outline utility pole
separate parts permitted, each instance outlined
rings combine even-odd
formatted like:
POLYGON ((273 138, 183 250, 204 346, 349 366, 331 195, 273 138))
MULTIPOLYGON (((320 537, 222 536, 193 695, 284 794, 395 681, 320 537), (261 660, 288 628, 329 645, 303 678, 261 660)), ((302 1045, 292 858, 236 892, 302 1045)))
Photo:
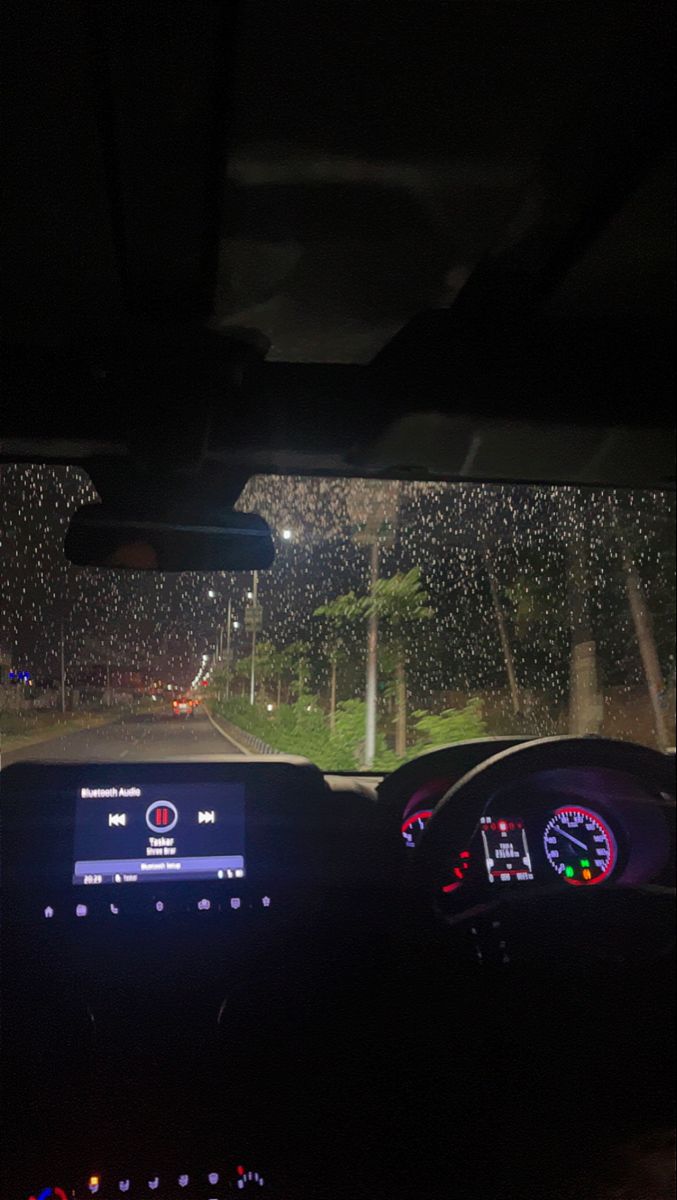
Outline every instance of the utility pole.
MULTIPOLYGON (((256 621, 255 616, 252 625, 251 658, 250 685, 250 705, 253 706, 255 702, 255 666, 256 644, 256 621)), ((258 580, 258 572, 254 570, 253 575, 252 602, 252 606, 256 611, 257 602, 258 580)))
MULTIPOLYGON (((372 606, 368 621, 367 640, 367 658, 366 691, 365 695, 366 709, 364 764, 365 768, 370 769, 373 765, 376 746, 377 667, 378 651, 378 619, 372 606)), ((370 548, 370 594, 373 595, 378 578, 379 563, 378 558, 378 536, 375 532, 370 548)))

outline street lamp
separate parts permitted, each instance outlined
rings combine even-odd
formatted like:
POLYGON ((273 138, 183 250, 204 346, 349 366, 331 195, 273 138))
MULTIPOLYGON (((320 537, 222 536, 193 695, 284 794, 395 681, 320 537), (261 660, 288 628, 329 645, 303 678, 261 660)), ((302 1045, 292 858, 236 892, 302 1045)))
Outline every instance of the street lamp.
POLYGON ((216 592, 214 589, 210 588, 208 591, 208 598, 213 599, 217 598, 216 597, 216 592))
MULTIPOLYGON (((226 620, 225 624, 226 638, 225 656, 226 660, 226 700, 230 695, 231 659, 231 637, 232 631, 239 629, 239 622, 233 619, 232 610, 232 598, 228 597, 226 620)), ((223 633, 224 627, 222 624, 219 634, 219 661, 223 656, 223 633)))
POLYGON ((286 528, 282 530, 282 536, 283 540, 288 541, 292 540, 292 532, 290 528, 286 528))

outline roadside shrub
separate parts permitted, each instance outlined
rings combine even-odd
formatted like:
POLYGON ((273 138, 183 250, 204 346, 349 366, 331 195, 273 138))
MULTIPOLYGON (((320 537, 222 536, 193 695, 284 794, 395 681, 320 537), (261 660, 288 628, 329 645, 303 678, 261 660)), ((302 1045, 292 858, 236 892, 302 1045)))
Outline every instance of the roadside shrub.
MULTIPOLYGON (((355 771, 360 769, 363 761, 366 712, 365 701, 357 699, 342 701, 337 707, 334 734, 330 732, 328 720, 314 695, 302 695, 292 704, 282 704, 269 713, 260 705, 251 705, 244 697, 212 701, 213 709, 241 729, 259 738, 278 752, 306 757, 324 770, 355 771)), ((474 699, 462 708, 445 710, 438 715, 421 710, 414 713, 415 742, 407 750, 406 760, 411 759, 423 751, 458 741, 486 736, 487 729, 480 700, 474 699)), ((388 746, 384 733, 378 732, 376 740, 374 770, 391 771, 402 762, 388 746)))

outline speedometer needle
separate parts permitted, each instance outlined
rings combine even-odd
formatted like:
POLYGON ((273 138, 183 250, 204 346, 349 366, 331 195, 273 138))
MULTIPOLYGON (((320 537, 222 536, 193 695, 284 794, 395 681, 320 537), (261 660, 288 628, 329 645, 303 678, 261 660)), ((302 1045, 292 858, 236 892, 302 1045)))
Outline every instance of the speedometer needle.
POLYGON ((562 836, 563 836, 586 852, 588 847, 582 842, 574 837, 563 829, 557 828, 557 833, 562 836))

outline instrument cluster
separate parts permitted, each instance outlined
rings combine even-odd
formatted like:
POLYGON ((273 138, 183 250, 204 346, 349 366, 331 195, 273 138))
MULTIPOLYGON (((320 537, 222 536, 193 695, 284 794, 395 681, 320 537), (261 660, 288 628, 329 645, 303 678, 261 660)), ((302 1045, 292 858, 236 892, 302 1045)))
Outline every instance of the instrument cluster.
MULTIPOLYGON (((519 814, 487 813, 481 817, 471 848, 463 848, 449 858, 449 879, 441 886, 445 894, 457 891, 467 879, 474 880, 478 873, 489 885, 533 882, 536 872, 547 880, 547 867, 564 884, 572 886, 594 886, 612 877, 619 861, 619 835, 614 833, 610 820, 582 804, 564 804, 546 813, 545 825, 541 814, 531 814, 530 820, 519 814)), ((407 849, 415 849, 425 831, 433 809, 417 809, 402 820, 402 838, 407 849)))
POLYGON ((429 881, 443 907, 464 906, 479 895, 483 899, 511 891, 547 888, 564 892, 618 885, 638 886, 668 881, 666 870, 672 854, 670 827, 675 801, 633 773, 602 767, 569 767, 517 774, 497 788, 491 787, 491 770, 472 771, 472 805, 463 781, 430 780, 405 800, 399 829, 406 862, 415 874, 422 860, 434 865, 429 881), (482 776, 487 775, 486 793, 481 788, 482 776))
POLYGON ((618 845, 623 846, 623 836, 608 817, 582 804, 562 803, 553 809, 550 804, 520 813, 491 810, 481 816, 476 832, 468 846, 450 855, 448 877, 440 886, 444 896, 459 892, 464 885, 476 889, 485 887, 497 891, 532 884, 561 884, 567 887, 593 887, 613 878, 623 860, 618 845))

